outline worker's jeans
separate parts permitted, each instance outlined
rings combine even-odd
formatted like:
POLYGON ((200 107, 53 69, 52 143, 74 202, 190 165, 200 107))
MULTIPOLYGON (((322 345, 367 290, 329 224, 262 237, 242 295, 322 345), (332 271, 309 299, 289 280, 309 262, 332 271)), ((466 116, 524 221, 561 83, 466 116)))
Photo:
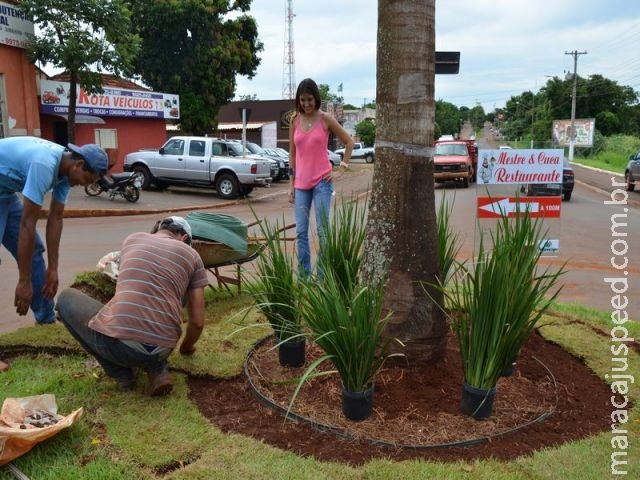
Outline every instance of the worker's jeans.
POLYGON ((325 238, 324 228, 328 225, 331 203, 333 192, 333 185, 330 181, 322 180, 314 188, 307 190, 295 189, 294 204, 296 227, 298 270, 301 277, 307 277, 312 273, 311 262, 311 256, 309 236, 309 224, 311 207, 313 202, 319 244, 322 245, 325 238))
MULTIPOLYGON (((45 246, 40 236, 36 231, 34 249, 32 257, 31 276, 33 293, 31 307, 37 323, 55 323, 54 301, 45 299, 43 293, 46 275, 46 267, 44 257, 45 246)), ((0 195, 0 236, 5 247, 17 261, 20 226, 23 209, 22 201, 16 193, 0 195)))
POLYGON ((69 331, 89 354, 95 357, 108 376, 116 379, 121 386, 127 386, 133 383, 135 378, 132 368, 140 368, 151 374, 158 374, 167 370, 166 358, 172 351, 168 348, 158 347, 158 352, 143 352, 118 339, 107 336, 90 328, 88 324, 103 306, 103 304, 76 289, 68 288, 59 293, 56 309, 57 309, 61 320, 69 331))

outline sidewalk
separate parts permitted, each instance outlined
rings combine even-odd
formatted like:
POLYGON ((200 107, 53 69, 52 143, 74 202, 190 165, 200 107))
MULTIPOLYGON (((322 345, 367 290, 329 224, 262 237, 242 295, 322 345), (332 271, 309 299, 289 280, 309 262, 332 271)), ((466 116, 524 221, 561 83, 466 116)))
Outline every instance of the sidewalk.
MULTIPOLYGON (((172 187, 163 191, 155 190, 145 190, 141 191, 139 200, 135 203, 129 202, 121 197, 110 199, 106 193, 93 197, 87 195, 82 187, 73 187, 71 191, 64 213, 64 218, 134 215, 177 212, 191 210, 201 210, 224 207, 237 204, 242 201, 243 197, 232 200, 223 200, 218 197, 215 190, 178 187, 172 187)), ((281 182, 269 188, 256 188, 250 198, 286 194, 287 182, 281 182)), ((45 198, 41 218, 46 218, 50 201, 50 193, 45 198)))
MULTIPOLYGON (((214 189, 201 188, 171 187, 161 191, 157 190, 142 190, 138 201, 134 203, 129 202, 120 196, 110 200, 106 192, 94 197, 85 194, 84 187, 72 187, 69 199, 65 208, 64 217, 69 218, 134 215, 165 213, 222 208, 239 204, 244 201, 244 197, 228 200, 220 199, 214 189)), ((337 181, 335 186, 337 194, 343 191, 348 194, 350 188, 357 190, 365 187, 369 188, 372 182, 373 166, 365 163, 361 159, 353 161, 352 172, 349 176, 349 182, 337 181)), ((287 179, 266 187, 256 187, 248 198, 253 200, 271 198, 275 196, 286 195, 289 183, 287 179)), ((45 198, 41 218, 46 218, 50 201, 50 193, 45 198)))

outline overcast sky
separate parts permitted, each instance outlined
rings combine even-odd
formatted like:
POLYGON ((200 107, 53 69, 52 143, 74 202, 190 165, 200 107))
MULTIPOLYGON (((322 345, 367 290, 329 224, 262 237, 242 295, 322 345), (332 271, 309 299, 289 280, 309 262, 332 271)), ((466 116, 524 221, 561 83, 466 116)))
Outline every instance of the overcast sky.
MULTIPOLYGON (((509 98, 526 90, 537 91, 548 81, 547 76, 563 77, 566 72, 573 72, 573 57, 564 52, 588 52, 578 57, 577 72, 582 78, 596 73, 640 92, 640 2, 632 0, 440 0, 436 2, 436 49, 440 51, 461 51, 461 58, 459 75, 436 75, 435 98, 461 106, 473 107, 479 102, 487 112, 502 107, 509 98)), ((295 83, 309 76, 318 82, 329 85, 332 92, 337 93, 338 85, 342 83, 344 102, 360 106, 375 99, 377 8, 376 0, 293 0, 293 35, 295 54, 295 83)), ((283 79, 287 78, 284 62, 287 0, 254 0, 249 14, 257 20, 260 40, 264 43, 261 63, 254 78, 238 77, 237 96, 255 94, 261 100, 282 99, 283 79)))

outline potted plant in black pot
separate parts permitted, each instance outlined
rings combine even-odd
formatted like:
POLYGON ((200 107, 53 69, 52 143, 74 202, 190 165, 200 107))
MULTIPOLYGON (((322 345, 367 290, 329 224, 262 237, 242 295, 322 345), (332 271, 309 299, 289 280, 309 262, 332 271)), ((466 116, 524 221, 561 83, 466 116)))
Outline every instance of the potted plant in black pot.
POLYGON ((305 337, 302 333, 299 305, 299 287, 296 283, 294 259, 292 253, 287 250, 286 240, 283 233, 286 228, 277 222, 271 223, 264 221, 259 223, 265 244, 265 247, 258 257, 253 282, 248 283, 246 289, 254 297, 257 307, 265 316, 275 333, 280 363, 282 366, 299 367, 304 364, 305 356, 305 337))
POLYGON ((549 267, 540 272, 538 262, 543 252, 540 246, 546 234, 539 219, 532 219, 528 212, 516 211, 516 218, 509 218, 505 215, 497 222, 495 230, 490 233, 493 249, 488 249, 481 231, 477 260, 472 268, 465 267, 458 272, 457 281, 447 288, 441 283, 439 287, 445 296, 452 327, 458 340, 464 376, 461 406, 463 412, 479 420, 488 418, 491 414, 498 379, 515 361, 518 354, 538 321, 559 293, 561 287, 547 297, 564 271, 563 267, 553 273, 549 267))
POLYGON ((302 385, 323 361, 331 361, 342 382, 342 408, 344 416, 350 420, 359 421, 368 418, 372 411, 375 378, 387 357, 391 338, 384 338, 383 334, 391 315, 382 316, 382 306, 384 294, 384 285, 357 281, 348 287, 353 294, 347 298, 344 293, 344 285, 331 270, 325 272, 323 281, 319 285, 305 284, 300 305, 304 321, 310 331, 315 343, 320 346, 325 354, 310 366, 301 378, 292 401, 302 385))
POLYGON ((294 395, 292 402, 304 381, 325 361, 331 361, 342 382, 342 407, 344 416, 355 421, 363 420, 371 414, 372 408, 375 376, 388 356, 388 349, 391 339, 382 337, 391 314, 383 315, 384 279, 378 284, 359 276, 366 225, 366 206, 353 200, 342 201, 325 227, 325 234, 321 241, 321 254, 318 261, 318 277, 314 282, 304 282, 300 302, 302 318, 315 342, 324 351, 324 355, 313 363, 302 377, 294 395))

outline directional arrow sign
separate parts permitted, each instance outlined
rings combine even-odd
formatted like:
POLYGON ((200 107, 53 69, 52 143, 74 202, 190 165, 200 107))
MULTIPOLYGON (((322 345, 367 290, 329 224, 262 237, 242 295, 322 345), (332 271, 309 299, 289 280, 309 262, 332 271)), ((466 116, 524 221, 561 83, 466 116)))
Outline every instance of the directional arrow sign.
POLYGON ((511 218, 515 218, 517 210, 521 213, 528 212, 531 217, 560 218, 561 197, 557 196, 551 196, 547 197, 528 197, 524 198, 506 197, 478 197, 477 202, 477 218, 498 218, 505 215, 511 218))

